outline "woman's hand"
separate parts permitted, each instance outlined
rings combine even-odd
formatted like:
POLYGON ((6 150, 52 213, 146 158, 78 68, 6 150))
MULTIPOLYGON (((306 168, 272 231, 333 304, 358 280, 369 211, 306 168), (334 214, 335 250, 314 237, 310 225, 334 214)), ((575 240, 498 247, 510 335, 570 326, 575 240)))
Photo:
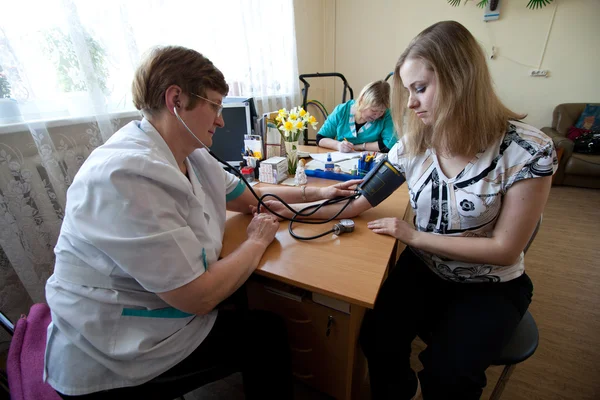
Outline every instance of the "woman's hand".
POLYGON ((368 222, 368 228, 374 232, 380 234, 386 234, 396 238, 407 245, 411 245, 418 233, 414 228, 414 227, 405 221, 397 218, 393 218, 384 218, 368 222))
POLYGON ((355 194, 355 190, 358 184, 359 184, 363 181, 358 179, 356 180, 351 180, 343 182, 338 183, 327 187, 319 188, 319 199, 331 199, 339 197, 346 197, 355 194))
POLYGON ((348 141, 344 140, 338 143, 338 151, 342 152, 343 153, 353 152, 354 150, 354 145, 348 141))
MULTIPOLYGON (((267 200, 263 202, 268 206, 269 210, 264 207, 265 206, 261 206, 260 211, 265 214, 270 215, 277 219, 279 221, 284 220, 276 216, 272 213, 269 209, 276 213, 284 217, 288 218, 292 218, 292 212, 287 208, 280 202, 275 200, 267 200)), ((252 214, 256 215, 258 211, 257 206, 251 204, 250 209, 252 214)))
POLYGON ((254 217, 247 228, 248 241, 249 240, 255 241, 262 244, 266 247, 272 242, 279 228, 279 222, 274 216, 264 213, 256 214, 255 212, 254 217))

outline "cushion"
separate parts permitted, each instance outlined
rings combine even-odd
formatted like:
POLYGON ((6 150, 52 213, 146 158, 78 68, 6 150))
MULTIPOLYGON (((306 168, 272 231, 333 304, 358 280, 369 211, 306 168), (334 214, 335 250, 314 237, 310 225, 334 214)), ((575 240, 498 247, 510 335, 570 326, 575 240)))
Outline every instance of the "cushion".
POLYGON ((583 129, 589 131, 600 131, 600 105, 595 105, 587 104, 584 110, 577 121, 575 125, 576 128, 583 129))
POLYGON ((590 132, 591 131, 587 129, 577 128, 576 126, 572 126, 568 129, 567 138, 569 139, 573 141, 574 141, 579 137, 590 132))

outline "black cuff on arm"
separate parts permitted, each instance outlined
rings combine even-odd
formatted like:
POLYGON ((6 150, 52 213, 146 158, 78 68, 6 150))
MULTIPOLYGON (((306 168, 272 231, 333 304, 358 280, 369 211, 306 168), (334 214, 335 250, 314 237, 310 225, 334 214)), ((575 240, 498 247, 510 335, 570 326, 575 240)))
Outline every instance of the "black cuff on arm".
POLYGON ((386 146, 383 141, 383 137, 380 136, 378 139, 378 144, 380 151, 380 152, 387 153, 388 153, 390 149, 386 147, 386 146))
POLYGON ((325 136, 318 134, 317 134, 316 138, 316 142, 317 146, 319 146, 319 142, 324 138, 325 138, 325 136))

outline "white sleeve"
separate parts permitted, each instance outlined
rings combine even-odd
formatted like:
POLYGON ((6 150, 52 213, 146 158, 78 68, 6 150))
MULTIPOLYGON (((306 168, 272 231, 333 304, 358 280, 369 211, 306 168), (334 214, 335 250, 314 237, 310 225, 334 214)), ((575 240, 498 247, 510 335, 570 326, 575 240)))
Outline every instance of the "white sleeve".
POLYGON ((399 139, 396 143, 390 150, 388 153, 388 160, 397 168, 401 171, 404 175, 406 170, 406 165, 405 165, 407 157, 404 153, 405 149, 404 148, 403 140, 399 139))
MULTIPOLYGON (((102 173, 91 174, 73 182, 78 188, 68 193, 77 193, 77 198, 68 198, 67 204, 72 204, 67 209, 69 224, 83 239, 105 254, 117 266, 141 284, 146 290, 159 293, 175 289, 189 283, 205 272, 203 258, 208 250, 215 245, 210 239, 210 232, 197 236, 188 225, 187 221, 190 216, 189 196, 184 181, 180 179, 172 166, 142 157, 116 157, 101 165, 102 173)), ((203 212, 195 208, 194 213, 203 212)))

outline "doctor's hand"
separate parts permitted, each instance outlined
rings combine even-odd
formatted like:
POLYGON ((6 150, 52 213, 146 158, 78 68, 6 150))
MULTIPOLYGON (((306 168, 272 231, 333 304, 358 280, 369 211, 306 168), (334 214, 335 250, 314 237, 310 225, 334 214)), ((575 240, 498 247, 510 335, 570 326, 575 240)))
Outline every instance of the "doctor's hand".
POLYGON ((338 143, 338 151, 342 152, 343 153, 353 152, 354 150, 354 145, 348 141, 344 140, 338 143))
POLYGON ((356 179, 338 183, 327 187, 319 188, 319 193, 320 199, 331 199, 339 197, 346 197, 355 194, 354 189, 363 181, 360 179, 356 179))
MULTIPOLYGON (((291 211, 284 206, 281 202, 274 200, 265 200, 264 202, 269 209, 265 208, 262 204, 259 211, 266 214, 271 215, 279 221, 283 220, 272 213, 274 212, 284 217, 289 218, 293 216, 291 211)), ((250 205, 250 209, 252 214, 257 214, 258 210, 257 206, 250 205)))
POLYGON ((393 218, 384 218, 368 222, 368 228, 376 233, 389 235, 399 240, 405 244, 410 245, 412 244, 418 232, 414 227, 405 221, 397 218, 393 218))
POLYGON ((274 216, 264 213, 259 214, 255 214, 247 229, 248 240, 256 241, 262 244, 266 247, 272 242, 279 228, 279 222, 274 216))

